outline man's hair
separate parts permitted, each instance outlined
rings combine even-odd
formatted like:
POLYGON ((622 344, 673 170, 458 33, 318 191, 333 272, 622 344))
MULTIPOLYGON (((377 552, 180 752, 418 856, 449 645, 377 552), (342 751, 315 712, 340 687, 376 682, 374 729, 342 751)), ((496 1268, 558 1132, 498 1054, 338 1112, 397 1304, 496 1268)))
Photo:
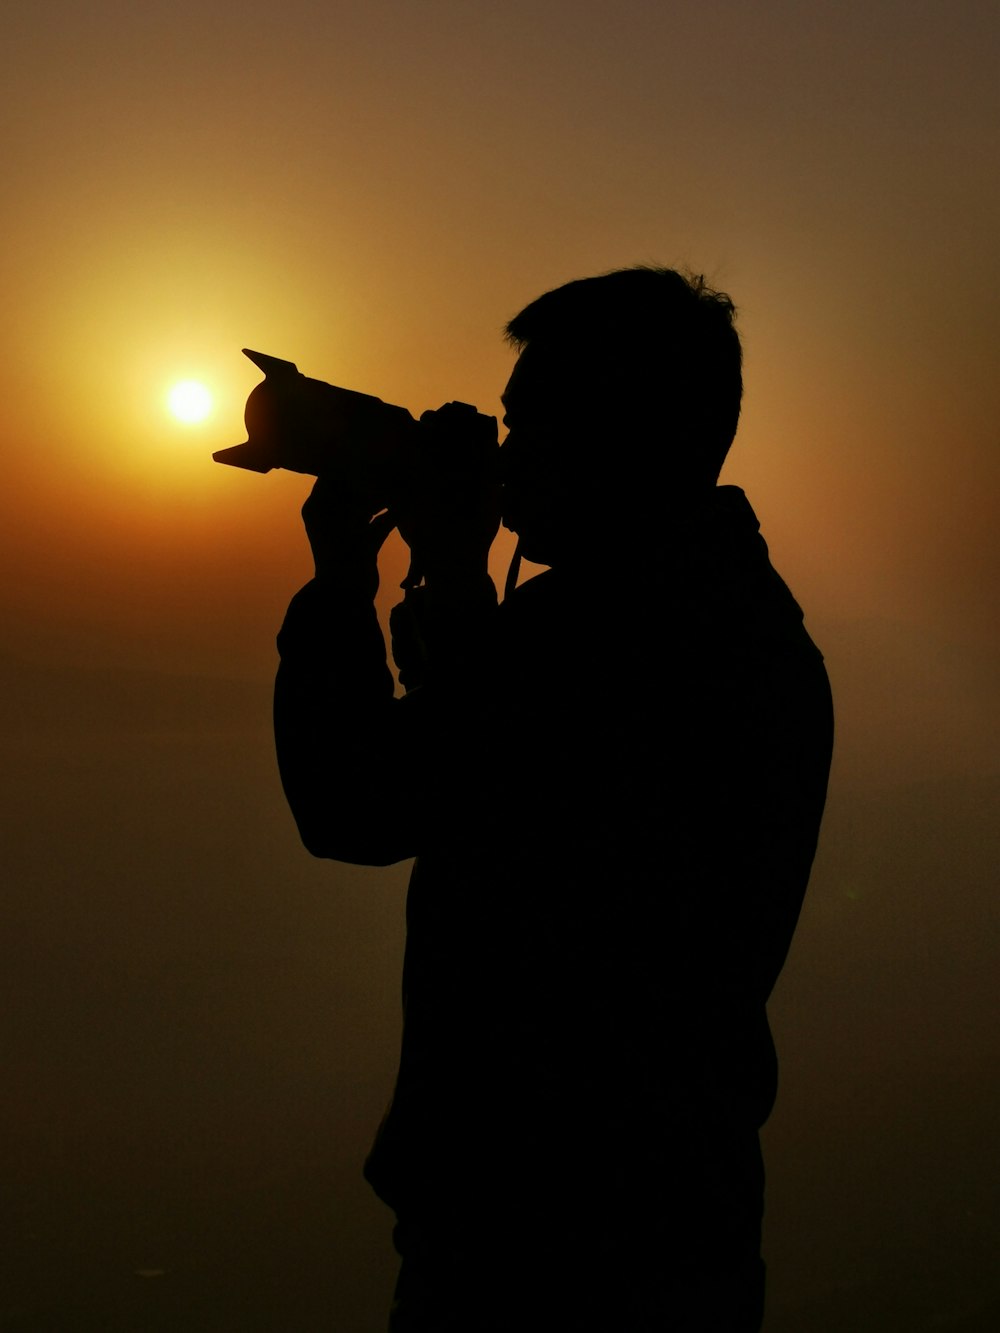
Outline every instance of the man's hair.
POLYGON ((510 321, 505 328, 506 339, 521 352, 530 345, 545 349, 566 362, 601 363, 603 387, 620 396, 623 419, 647 424, 679 448, 675 456, 661 460, 670 468, 695 480, 715 482, 736 432, 742 395, 742 351, 734 323, 735 307, 728 296, 709 287, 702 278, 662 267, 636 266, 568 283, 537 298, 510 321))

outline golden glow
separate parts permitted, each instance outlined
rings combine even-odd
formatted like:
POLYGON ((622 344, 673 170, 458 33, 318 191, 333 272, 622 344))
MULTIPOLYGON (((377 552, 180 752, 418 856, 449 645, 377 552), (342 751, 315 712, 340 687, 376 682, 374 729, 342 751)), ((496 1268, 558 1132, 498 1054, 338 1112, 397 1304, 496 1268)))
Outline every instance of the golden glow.
POLYGON ((196 424, 205 420, 212 410, 212 396, 204 385, 194 380, 184 380, 174 385, 166 396, 169 409, 176 419, 186 424, 196 424))

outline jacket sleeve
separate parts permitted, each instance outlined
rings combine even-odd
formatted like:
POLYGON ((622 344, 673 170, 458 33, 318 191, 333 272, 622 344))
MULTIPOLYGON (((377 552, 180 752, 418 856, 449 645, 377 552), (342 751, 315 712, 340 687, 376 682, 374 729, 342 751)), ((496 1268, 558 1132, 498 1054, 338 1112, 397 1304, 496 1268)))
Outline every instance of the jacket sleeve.
POLYGON ((386 865, 416 855, 420 816, 408 774, 419 751, 422 708, 418 699, 396 699, 382 632, 368 591, 311 581, 293 598, 278 638, 280 664, 275 684, 274 719, 278 763, 282 784, 305 847, 312 855, 365 865, 386 865))
POLYGON ((364 583, 311 581, 293 598, 278 638, 280 664, 275 684, 274 721, 278 764, 283 788, 305 846, 312 855, 363 865, 387 865, 419 854, 448 806, 456 738, 467 738, 476 731, 480 696, 486 687, 484 668, 492 656, 491 632, 497 604, 494 584, 486 575, 451 589, 413 589, 393 617, 393 645, 407 695, 397 699, 371 591, 364 583))

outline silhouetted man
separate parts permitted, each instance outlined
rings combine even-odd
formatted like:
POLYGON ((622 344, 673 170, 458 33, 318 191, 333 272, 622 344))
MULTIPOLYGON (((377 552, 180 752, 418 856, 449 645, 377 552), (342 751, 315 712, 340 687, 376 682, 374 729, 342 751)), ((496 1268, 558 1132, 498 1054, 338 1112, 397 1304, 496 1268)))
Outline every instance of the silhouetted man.
POLYGON ((402 1264, 391 1326, 398 1333, 570 1330, 750 1333, 763 1318, 762 1174, 758 1135, 776 1096, 776 1064, 764 1006, 787 953, 815 850, 831 755, 832 715, 826 673, 793 598, 774 570, 743 492, 715 484, 739 417, 742 360, 729 299, 670 270, 632 269, 571 283, 532 302, 506 330, 520 353, 504 397, 509 432, 500 453, 502 492, 472 421, 452 405, 424 422, 440 445, 422 485, 393 513, 374 518, 375 494, 358 460, 319 482, 304 511, 317 577, 295 597, 280 636, 275 725, 283 782, 305 844, 315 855, 371 865, 417 856, 408 896, 404 1034, 396 1089, 365 1172, 395 1213, 402 1264), (378 546, 397 520, 425 577, 393 618, 394 647, 408 693, 396 700, 373 604, 378 546), (550 567, 497 603, 485 562, 501 513, 525 558, 550 567))

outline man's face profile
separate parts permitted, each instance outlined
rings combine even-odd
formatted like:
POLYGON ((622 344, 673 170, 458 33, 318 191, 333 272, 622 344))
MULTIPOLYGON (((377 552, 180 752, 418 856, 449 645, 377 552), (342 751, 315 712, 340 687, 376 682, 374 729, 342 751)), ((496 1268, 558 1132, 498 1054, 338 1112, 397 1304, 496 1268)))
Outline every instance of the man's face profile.
POLYGON ((635 512, 663 502, 664 479, 659 469, 667 423, 663 406, 652 407, 647 385, 632 383, 613 357, 585 346, 569 350, 531 343, 521 352, 502 398, 508 434, 500 451, 503 486, 502 523, 519 536, 521 555, 529 562, 548 565, 587 562, 598 544, 608 553, 629 548, 635 512))
POLYGON ((505 526, 519 536, 524 557, 541 563, 549 563, 546 536, 557 501, 552 454, 558 451, 551 437, 556 429, 554 406, 547 398, 545 377, 526 348, 518 358, 502 398, 505 411, 504 420, 508 433, 501 450, 503 489, 502 521, 505 526))
POLYGON ((503 525, 519 536, 523 558, 537 564, 554 564, 581 550, 594 517, 593 470, 604 432, 596 423, 608 414, 579 365, 531 344, 521 352, 502 398, 508 432, 501 451, 503 486, 503 525))

